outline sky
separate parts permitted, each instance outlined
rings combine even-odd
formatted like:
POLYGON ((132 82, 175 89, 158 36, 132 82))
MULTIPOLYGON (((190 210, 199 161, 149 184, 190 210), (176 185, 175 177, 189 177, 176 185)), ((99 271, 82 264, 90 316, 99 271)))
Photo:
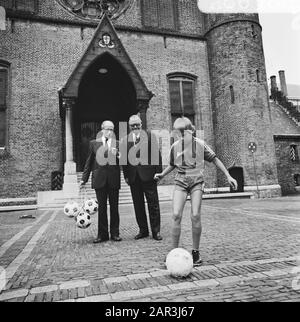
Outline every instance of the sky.
POLYGON ((263 40, 265 55, 268 80, 273 75, 277 75, 277 83, 280 88, 278 72, 280 70, 285 70, 286 80, 287 84, 295 84, 300 86, 300 12, 298 15, 289 13, 272 13, 266 14, 260 14, 260 20, 263 30, 263 40))

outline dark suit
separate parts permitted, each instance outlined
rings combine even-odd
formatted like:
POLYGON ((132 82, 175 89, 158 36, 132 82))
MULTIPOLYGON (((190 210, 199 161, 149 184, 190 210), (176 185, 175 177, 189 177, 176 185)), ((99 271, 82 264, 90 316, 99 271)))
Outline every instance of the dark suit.
MULTIPOLYGON (((82 182, 87 183, 91 171, 92 173, 92 188, 95 189, 97 198, 99 204, 98 217, 98 237, 102 239, 109 239, 107 212, 107 197, 109 198, 110 210, 110 231, 111 237, 119 237, 119 213, 118 206, 120 183, 120 169, 118 159, 108 148, 104 146, 102 140, 94 140, 90 142, 89 153, 85 165, 82 177, 82 182)), ((118 148, 118 141, 112 140, 111 148, 112 147, 118 148)))
POLYGON ((160 211, 158 194, 157 189, 157 183, 154 179, 155 173, 159 173, 162 171, 161 160, 161 156, 157 140, 155 136, 145 132, 141 132, 145 135, 141 135, 139 143, 135 144, 133 141, 133 134, 131 133, 124 139, 122 141, 122 153, 124 150, 124 144, 127 143, 127 164, 123 168, 124 177, 128 182, 130 186, 135 212, 137 222, 141 233, 147 235, 149 232, 145 208, 144 195, 147 201, 152 234, 154 235, 160 232, 160 211), (137 153, 137 158, 141 158, 141 164, 133 165, 131 163, 129 151, 134 152, 133 156, 139 149, 141 154, 137 153), (151 165, 151 146, 156 150, 155 165, 151 165), (144 143, 148 143, 148 154, 147 151, 147 145, 144 143), (146 150, 142 150, 144 146, 146 150))

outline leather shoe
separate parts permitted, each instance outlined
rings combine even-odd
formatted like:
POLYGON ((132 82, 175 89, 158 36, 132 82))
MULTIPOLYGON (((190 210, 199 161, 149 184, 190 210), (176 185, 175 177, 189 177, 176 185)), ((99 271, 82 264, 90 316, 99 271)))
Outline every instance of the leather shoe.
POLYGON ((159 241, 163 239, 160 234, 159 232, 155 234, 153 234, 153 239, 158 240, 159 241))
POLYGON ((148 237, 150 235, 146 233, 141 233, 137 234, 134 238, 136 240, 148 237))
POLYGON ((122 238, 118 236, 112 236, 111 239, 112 241, 116 241, 117 242, 122 241, 122 238))
POLYGON ((109 240, 107 239, 109 238, 98 238, 96 239, 92 242, 96 244, 97 243, 101 243, 109 240))

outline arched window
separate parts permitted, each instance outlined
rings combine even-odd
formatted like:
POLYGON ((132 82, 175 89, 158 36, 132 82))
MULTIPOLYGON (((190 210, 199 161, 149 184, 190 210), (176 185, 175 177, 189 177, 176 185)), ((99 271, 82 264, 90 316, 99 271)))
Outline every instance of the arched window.
POLYGON ((7 117, 8 97, 8 83, 9 69, 9 65, 4 63, 0 63, 0 148, 2 148, 6 146, 7 140, 7 117))
POLYGON ((5 8, 1 6, 1 1, 0 4, 0 31, 3 30, 7 29, 6 28, 6 12, 5 8))
POLYGON ((191 120, 194 125, 195 123, 194 117, 195 115, 195 83, 196 77, 192 75, 188 74, 182 74, 179 73, 175 74, 168 74, 169 91, 171 111, 172 125, 174 123, 175 119, 181 116, 187 117, 191 120))

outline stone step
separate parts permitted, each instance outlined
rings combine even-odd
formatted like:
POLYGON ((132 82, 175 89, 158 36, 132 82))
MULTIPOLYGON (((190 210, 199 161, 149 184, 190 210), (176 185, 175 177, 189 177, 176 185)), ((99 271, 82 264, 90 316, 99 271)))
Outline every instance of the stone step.
MULTIPOLYGON (((205 194, 203 195, 203 199, 249 199, 253 198, 253 193, 244 192, 242 193, 231 193, 205 194)), ((74 198, 61 198, 63 199, 58 198, 57 199, 51 202, 39 205, 39 209, 56 208, 63 208, 66 203, 70 200, 74 200, 80 204, 82 203, 82 199, 74 198)), ((166 194, 164 195, 160 194, 159 197, 159 201, 162 202, 167 202, 165 201, 171 202, 172 200, 171 196, 166 194)), ((132 198, 121 198, 120 196, 119 201, 119 205, 128 204, 132 204, 132 198)), ((188 196, 188 200, 190 199, 188 196)), ((145 202, 146 204, 146 199, 145 202)))
MULTIPOLYGON (((126 184, 123 173, 121 170, 120 180, 126 184)), ((82 176, 82 172, 77 172, 77 177, 78 181, 80 181, 82 176)), ((91 182, 91 176, 90 174, 88 182, 91 182)))
MULTIPOLYGON (((68 200, 64 201, 66 202, 62 202, 56 203, 58 202, 52 203, 39 205, 39 207, 38 208, 42 210, 44 209, 55 208, 59 208, 63 209, 64 205, 66 204, 68 200)), ((125 205, 132 204, 132 200, 119 200, 119 205, 125 205)), ((168 198, 164 198, 166 199, 160 199, 160 202, 170 202, 170 199, 168 198)), ((109 202, 107 205, 109 206, 109 202)), ((79 203, 80 205, 80 202, 79 203)))
POLYGON ((36 205, 32 204, 34 205, 25 205, 9 206, 1 206, 0 208, 0 212, 9 212, 13 211, 30 210, 35 210, 39 207, 35 204, 36 205))

